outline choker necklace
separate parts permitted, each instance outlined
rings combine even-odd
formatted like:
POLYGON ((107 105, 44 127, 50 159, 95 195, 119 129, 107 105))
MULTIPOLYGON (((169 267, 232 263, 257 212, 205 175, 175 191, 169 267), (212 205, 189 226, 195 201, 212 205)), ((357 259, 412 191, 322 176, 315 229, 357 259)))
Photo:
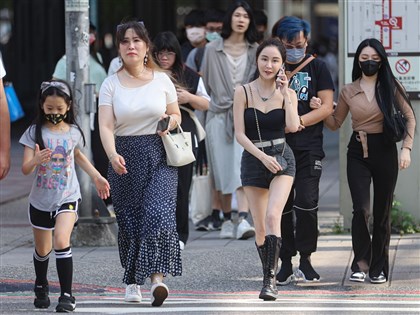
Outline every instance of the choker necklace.
POLYGON ((145 71, 146 67, 145 65, 138 75, 135 76, 130 74, 124 67, 123 69, 127 76, 134 79, 134 78, 136 79, 140 79, 139 76, 145 71))
POLYGON ((256 83, 256 86, 258 95, 263 102, 265 102, 273 97, 274 94, 276 90, 276 87, 273 91, 269 97, 262 97, 259 90, 258 83, 256 83))

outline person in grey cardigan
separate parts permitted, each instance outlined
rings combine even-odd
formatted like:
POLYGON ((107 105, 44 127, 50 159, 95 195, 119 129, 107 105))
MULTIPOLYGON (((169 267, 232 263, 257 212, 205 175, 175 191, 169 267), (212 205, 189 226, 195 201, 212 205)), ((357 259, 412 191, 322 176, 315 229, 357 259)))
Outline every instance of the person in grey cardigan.
POLYGON ((252 9, 246 1, 234 1, 227 11, 224 19, 221 39, 208 43, 204 55, 201 70, 206 88, 211 98, 206 120, 206 146, 210 171, 216 193, 220 196, 224 220, 220 234, 220 238, 229 238, 246 239, 255 235, 255 230, 250 225, 246 219, 248 212, 248 205, 240 182, 240 160, 243 149, 234 138, 233 123, 233 100, 235 88, 248 82, 252 79, 256 69, 255 61, 257 34, 252 9), (234 234, 234 225, 231 219, 231 208, 232 194, 236 191, 239 216, 239 223, 236 234, 234 234))

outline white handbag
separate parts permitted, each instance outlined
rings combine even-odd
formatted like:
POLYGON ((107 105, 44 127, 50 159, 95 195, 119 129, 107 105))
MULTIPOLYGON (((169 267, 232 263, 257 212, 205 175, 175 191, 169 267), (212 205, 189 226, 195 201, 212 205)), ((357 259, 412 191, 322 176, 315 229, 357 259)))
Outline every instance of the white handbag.
POLYGON ((166 152, 167 162, 168 165, 178 167, 186 165, 191 163, 195 161, 195 157, 193 153, 192 146, 191 132, 184 132, 179 124, 177 127, 177 133, 173 134, 169 133, 162 137, 163 144, 166 152))

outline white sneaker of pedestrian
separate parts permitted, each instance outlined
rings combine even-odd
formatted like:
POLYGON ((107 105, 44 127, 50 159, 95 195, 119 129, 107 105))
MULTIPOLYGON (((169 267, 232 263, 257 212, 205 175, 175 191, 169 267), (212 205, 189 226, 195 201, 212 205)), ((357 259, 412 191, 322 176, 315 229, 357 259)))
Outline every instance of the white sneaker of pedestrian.
POLYGON ((140 290, 140 286, 136 284, 129 284, 131 285, 127 285, 126 290, 125 297, 125 301, 128 302, 135 302, 140 303, 142 299, 141 291, 140 290))
POLYGON ((230 239, 234 238, 234 225, 232 221, 231 220, 227 220, 222 224, 221 231, 219 237, 223 239, 230 239))
POLYGON ((179 243, 180 249, 181 251, 184 250, 185 246, 185 243, 184 242, 180 240, 179 243))
POLYGON ((237 227, 237 229, 236 238, 239 240, 245 240, 255 236, 255 228, 251 226, 247 220, 242 218, 241 218, 237 227))
POLYGON ((161 306, 167 297, 168 297, 169 291, 168 287, 163 283, 161 281, 160 283, 156 283, 152 285, 151 290, 151 305, 154 306, 161 306))

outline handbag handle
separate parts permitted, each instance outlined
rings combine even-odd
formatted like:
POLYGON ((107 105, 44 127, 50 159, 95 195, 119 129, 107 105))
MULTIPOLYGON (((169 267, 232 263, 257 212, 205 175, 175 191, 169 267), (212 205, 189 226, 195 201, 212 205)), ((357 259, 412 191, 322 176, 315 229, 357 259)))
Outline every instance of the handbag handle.
MULTIPOLYGON (((253 106, 255 117, 257 129, 258 134, 260 142, 261 143, 263 142, 262 139, 259 126, 259 122, 257 116, 257 114, 255 106, 253 106)), ((251 96, 252 101, 253 99, 253 95, 251 86, 249 85, 250 92, 251 96)), ((284 155, 285 147, 286 146, 284 142, 283 149, 281 155, 282 156, 284 155)), ((262 150, 265 154, 264 148, 265 147, 261 147, 262 150)), ((246 94, 246 89, 245 92, 246 94)), ((245 87, 244 88, 245 90, 245 87)))

